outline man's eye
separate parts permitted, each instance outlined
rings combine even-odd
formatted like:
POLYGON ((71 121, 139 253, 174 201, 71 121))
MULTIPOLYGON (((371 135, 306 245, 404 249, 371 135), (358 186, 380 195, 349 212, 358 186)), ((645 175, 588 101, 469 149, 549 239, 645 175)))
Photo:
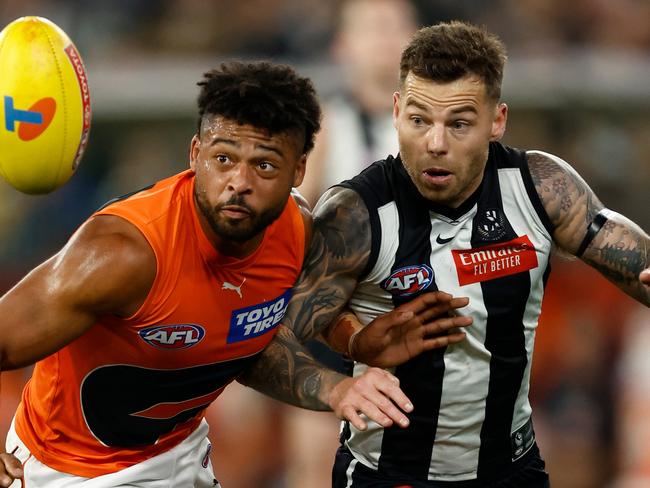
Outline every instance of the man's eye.
POLYGON ((216 160, 220 163, 225 163, 229 162, 229 160, 228 156, 219 154, 221 155, 219 155, 216 156, 216 160))
POLYGON ((261 170, 266 171, 271 171, 276 168, 275 167, 275 166, 268 162, 264 161, 258 164, 258 166, 261 170))

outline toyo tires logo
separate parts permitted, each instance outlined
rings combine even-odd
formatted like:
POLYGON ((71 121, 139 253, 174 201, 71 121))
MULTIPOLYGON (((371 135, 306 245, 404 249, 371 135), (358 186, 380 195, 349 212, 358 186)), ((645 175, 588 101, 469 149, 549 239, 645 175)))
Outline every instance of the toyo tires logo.
POLYGON ((262 335, 274 329, 282 320, 287 309, 292 290, 290 289, 279 296, 272 300, 235 310, 231 314, 229 334, 226 342, 230 344, 254 338, 262 335))

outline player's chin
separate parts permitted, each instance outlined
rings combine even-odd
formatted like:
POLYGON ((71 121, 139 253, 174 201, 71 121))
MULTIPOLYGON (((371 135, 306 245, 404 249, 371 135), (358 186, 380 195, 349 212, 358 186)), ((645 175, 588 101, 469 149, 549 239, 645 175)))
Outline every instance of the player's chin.
POLYGON ((434 203, 444 205, 448 205, 450 201, 450 195, 454 192, 450 184, 441 185, 421 184, 419 189, 422 196, 427 200, 434 203))
POLYGON ((255 237, 260 231, 256 225, 250 219, 242 220, 239 219, 235 220, 226 220, 222 226, 221 225, 219 235, 223 238, 237 242, 245 242, 255 237))

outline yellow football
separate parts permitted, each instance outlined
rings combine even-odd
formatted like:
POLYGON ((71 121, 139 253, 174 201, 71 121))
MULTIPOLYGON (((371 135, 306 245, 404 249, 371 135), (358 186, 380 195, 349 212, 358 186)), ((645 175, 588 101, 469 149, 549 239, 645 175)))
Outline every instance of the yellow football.
POLYGON ((15 188, 28 194, 41 194, 50 192, 68 181, 77 168, 83 154, 89 135, 91 116, 90 97, 85 69, 79 53, 65 32, 49 20, 39 17, 22 17, 7 25, 0 33, 0 174, 15 188))

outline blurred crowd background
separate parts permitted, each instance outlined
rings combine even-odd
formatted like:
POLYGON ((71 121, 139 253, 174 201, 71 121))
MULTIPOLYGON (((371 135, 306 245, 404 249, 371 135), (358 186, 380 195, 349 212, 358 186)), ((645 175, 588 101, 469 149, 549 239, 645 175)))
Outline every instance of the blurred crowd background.
MULTIPOLYGON (((6 291, 34 266, 58 250, 77 226, 105 201, 187 168, 189 142, 196 126, 196 83, 206 71, 224 59, 271 59, 289 63, 315 80, 325 107, 324 130, 308 163, 308 177, 302 189, 312 203, 325 188, 397 148, 390 122, 391 94, 396 85, 399 53, 415 28, 442 20, 462 19, 484 24, 504 40, 510 53, 502 97, 511 107, 505 143, 522 148, 534 148, 557 154, 573 164, 608 207, 623 213, 650 232, 650 1, 644 0, 360 0, 0 0, 0 26, 22 15, 39 15, 52 19, 72 37, 86 62, 94 105, 90 144, 80 168, 70 182, 53 194, 38 197, 22 195, 0 181, 0 292, 6 291)), ((536 432, 555 488, 650 487, 650 314, 578 261, 555 258, 535 353, 532 394, 536 432)), ((224 488, 262 488, 327 487, 338 434, 337 423, 330 413, 307 414, 234 385, 209 409, 216 470, 224 488)), ((4 436, 29 370, 2 373, 0 436, 4 436)))

